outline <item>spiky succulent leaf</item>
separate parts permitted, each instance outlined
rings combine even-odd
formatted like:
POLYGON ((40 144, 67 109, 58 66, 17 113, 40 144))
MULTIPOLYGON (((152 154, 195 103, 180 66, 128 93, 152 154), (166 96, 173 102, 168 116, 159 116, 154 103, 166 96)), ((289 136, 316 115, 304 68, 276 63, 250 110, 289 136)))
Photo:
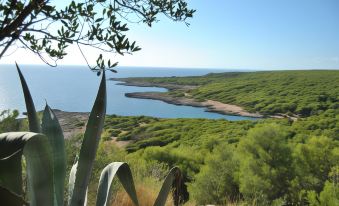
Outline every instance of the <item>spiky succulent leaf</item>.
MULTIPOLYGON (((163 184, 161 189, 156 200, 154 204, 154 206, 164 206, 166 202, 168 196, 170 192, 173 187, 173 185, 178 185, 173 183, 176 183, 176 181, 180 181, 180 169, 176 167, 175 167, 171 169, 169 173, 166 177, 163 184)), ((174 202, 178 202, 178 200, 174 200, 174 202)), ((177 190, 179 189, 177 188, 176 188, 177 190)))
POLYGON ((70 205, 72 196, 73 194, 75 180, 77 168, 78 162, 76 162, 72 167, 70 173, 68 187, 68 205, 70 205))
MULTIPOLYGON (((0 159, 3 160, 3 159, 11 161, 13 157, 17 154, 23 154, 26 160, 27 176, 28 198, 31 206, 48 205, 53 205, 53 191, 52 168, 52 152, 48 141, 45 135, 29 132, 10 132, 6 133, 0 134, 0 159)), ((21 159, 17 158, 12 161, 19 161, 16 165, 21 168, 21 159)), ((9 168, 4 168, 1 164, 0 170, 6 170, 9 168)), ((1 185, 8 189, 7 185, 1 185)))
POLYGON ((52 149, 53 163, 52 161, 53 169, 53 179, 55 200, 55 205, 63 205, 64 199, 64 185, 66 173, 66 160, 64 138, 62 130, 58 120, 56 116, 49 106, 48 107, 47 103, 43 113, 42 122, 42 133, 46 135, 50 143, 52 149))
POLYGON ((22 167, 21 163, 22 155, 22 151, 20 143, 16 146, 12 144, 12 146, 8 147, 5 139, 1 139, 0 142, 0 185, 10 190, 18 195, 23 195, 22 180, 22 167))
POLYGON ((25 103, 26 105, 27 115, 29 123, 29 129, 31 132, 35 132, 37 133, 41 132, 40 124, 37 115, 35 108, 34 103, 31 96, 30 92, 24 77, 17 63, 16 64, 17 70, 19 75, 24 95, 25 103))
POLYGON ((71 206, 80 205, 84 205, 87 187, 89 182, 98 145, 103 127, 106 110, 106 87, 105 72, 103 72, 101 81, 96 99, 88 120, 84 137, 80 151, 75 181, 74 188, 71 199, 71 206))
MULTIPOLYGON (((23 195, 22 182, 22 168, 21 164, 22 154, 22 147, 24 146, 24 142, 20 141, 13 141, 9 147, 8 144, 7 139, 2 139, 0 142, 0 169, 0 184, 15 193, 19 195, 23 195)), ((27 114, 29 121, 29 125, 30 131, 35 132, 40 132, 40 127, 39 122, 37 117, 34 105, 28 87, 20 69, 18 65, 16 64, 17 69, 21 82, 27 109, 27 114)))
POLYGON ((96 205, 99 206, 105 206, 109 205, 110 197, 111 195, 110 190, 113 179, 117 173, 118 178, 128 194, 135 205, 138 205, 138 201, 135 188, 133 179, 131 171, 127 163, 119 162, 115 162, 106 166, 103 170, 100 177, 98 189, 97 200, 96 205))
MULTIPOLYGON (((70 173, 68 188, 69 195, 68 200, 68 205, 70 205, 71 198, 73 193, 74 186, 76 174, 78 162, 76 162, 72 167, 70 173)), ((87 204, 87 200, 88 190, 87 188, 85 197, 84 206, 88 205, 87 204)))

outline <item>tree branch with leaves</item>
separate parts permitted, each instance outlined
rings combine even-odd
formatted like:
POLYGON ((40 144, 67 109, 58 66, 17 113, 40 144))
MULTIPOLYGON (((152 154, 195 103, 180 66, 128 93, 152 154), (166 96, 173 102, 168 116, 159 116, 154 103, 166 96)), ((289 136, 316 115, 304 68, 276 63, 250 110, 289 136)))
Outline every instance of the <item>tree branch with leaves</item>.
POLYGON ((71 45, 76 45, 87 64, 92 70, 111 69, 118 63, 105 58, 100 54, 97 59, 95 65, 87 60, 84 50, 85 47, 91 47, 104 53, 131 54, 141 49, 135 42, 128 39, 127 35, 128 25, 135 23, 144 23, 151 27, 153 23, 157 22, 159 14, 162 14, 174 21, 184 22, 188 26, 187 20, 192 17, 195 10, 189 9, 186 0, 96 0, 72 1, 67 5, 60 9, 49 0, 25 0, 21 1, 15 0, 0 1, 0 60, 12 45, 21 48, 25 48, 39 56, 42 61, 51 66, 57 66, 57 61, 64 58, 67 55, 66 48, 71 45))

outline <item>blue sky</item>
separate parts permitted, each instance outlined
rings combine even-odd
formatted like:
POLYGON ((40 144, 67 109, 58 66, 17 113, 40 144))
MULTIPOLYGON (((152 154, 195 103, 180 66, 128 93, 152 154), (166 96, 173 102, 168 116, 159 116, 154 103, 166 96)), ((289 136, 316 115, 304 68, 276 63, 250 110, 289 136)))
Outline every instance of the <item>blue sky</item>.
MULTIPOLYGON (((339 0, 208 0, 189 0, 189 6, 197 10, 193 19, 189 21, 191 25, 188 28, 185 24, 172 22, 165 18, 160 18, 161 21, 150 28, 145 25, 132 25, 128 35, 138 43, 143 49, 133 55, 121 57, 114 54, 110 56, 124 66, 185 67, 216 68, 280 69, 339 69, 339 0)), ((71 51, 69 56, 59 63, 63 64, 85 64, 78 51, 71 51)), ((21 59, 22 63, 37 63, 32 56, 25 59, 21 59)), ((5 60, 5 62, 11 61, 11 59, 23 55, 18 52, 5 60)), ((89 51, 94 60, 95 52, 89 51)))

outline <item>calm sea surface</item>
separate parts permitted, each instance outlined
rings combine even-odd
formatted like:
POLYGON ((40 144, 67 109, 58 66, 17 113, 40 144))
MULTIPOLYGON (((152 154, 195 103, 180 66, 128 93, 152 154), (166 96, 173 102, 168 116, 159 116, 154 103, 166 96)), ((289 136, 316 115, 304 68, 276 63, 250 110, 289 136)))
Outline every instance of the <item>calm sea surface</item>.
MULTIPOLYGON (((43 110, 46 100, 52 108, 66 111, 89 112, 94 101, 100 78, 94 73, 84 66, 60 66, 57 68, 52 68, 45 66, 21 65, 21 68, 31 92, 37 110, 43 110)), ((216 119, 221 118, 231 120, 242 120, 251 118, 227 115, 205 112, 203 108, 199 108, 187 106, 178 106, 165 103, 161 101, 130 98, 125 97, 124 94, 131 92, 155 91, 166 92, 165 88, 124 86, 118 84, 114 81, 107 81, 107 94, 108 100, 107 113, 128 116, 142 115, 165 118, 207 118, 216 119)), ((0 111, 6 109, 17 109, 21 112, 26 111, 20 82, 14 65, 0 65, 0 111)), ((226 72, 231 70, 199 69, 150 68, 136 67, 118 67, 118 73, 107 72, 107 78, 114 77, 154 77, 177 76, 195 76, 202 75, 213 72, 226 72)))

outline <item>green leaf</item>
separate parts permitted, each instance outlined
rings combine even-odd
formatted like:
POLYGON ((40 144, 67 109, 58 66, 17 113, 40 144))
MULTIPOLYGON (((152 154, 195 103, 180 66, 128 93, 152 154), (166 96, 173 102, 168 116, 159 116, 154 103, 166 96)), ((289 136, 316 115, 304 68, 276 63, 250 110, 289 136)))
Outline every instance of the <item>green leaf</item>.
POLYGON ((101 21, 105 18, 99 18, 95 20, 96 23, 101 21))
POLYGON ((132 51, 134 52, 142 50, 141 49, 141 48, 137 46, 138 47, 135 47, 132 51))
POLYGON ((23 91, 24 95, 27 112, 28 119, 29 123, 29 129, 32 133, 33 132, 39 133, 41 130, 39 120, 37 116, 33 100, 32 99, 29 89, 22 73, 17 63, 16 64, 17 70, 19 75, 22 86, 23 91))
MULTIPOLYGON (((2 174, 11 169, 12 168, 6 168, 1 165, 3 160, 16 161, 20 162, 20 164, 13 165, 19 167, 16 169, 21 169, 21 158, 11 159, 18 154, 22 154, 25 156, 27 169, 27 179, 28 197, 31 206, 49 205, 53 205, 53 196, 52 163, 51 149, 48 141, 45 135, 29 132, 12 132, 0 134, 0 169, 2 174)), ((2 184, 2 186, 10 190, 12 188, 2 184)), ((18 181, 14 181, 13 183, 18 183, 18 181)))
POLYGON ((114 48, 114 45, 109 42, 107 42, 107 43, 110 48, 114 48))
POLYGON ((54 187, 55 201, 56 205, 63 205, 64 199, 64 185, 66 173, 65 174, 66 168, 66 160, 64 138, 62 130, 58 120, 51 108, 46 104, 43 114, 42 121, 42 133, 46 135, 50 143, 52 149, 53 159, 53 177, 54 187))
MULTIPOLYGON (((177 184, 176 184, 172 184, 180 181, 181 175, 180 169, 176 167, 175 167, 171 169, 169 173, 166 177, 161 189, 156 200, 154 204, 154 206, 164 206, 166 202, 168 195, 170 192, 173 186, 174 185, 176 185, 178 187, 177 184)), ((174 201, 177 205, 178 201, 178 198, 177 200, 174 200, 174 201)), ((178 192, 178 190, 179 188, 176 188, 178 192)))
POLYGON ((103 70, 102 77, 98 93, 94 105, 90 114, 80 151, 78 163, 76 176, 74 186, 73 194, 71 200, 71 205, 84 205, 87 187, 89 182, 98 145, 103 127, 106 110, 106 86, 105 71, 103 70))
POLYGON ((128 194, 135 205, 139 205, 137 197, 133 179, 130 168, 129 167, 127 163, 119 162, 115 162, 106 166, 103 170, 100 177, 98 189, 97 200, 96 205, 99 206, 105 206, 109 205, 110 197, 111 195, 110 190, 113 179, 117 173, 118 178, 128 194))
POLYGON ((28 205, 28 203, 24 201, 24 199, 16 194, 12 192, 7 189, 0 186, 0 199, 2 203, 6 203, 6 205, 15 206, 19 206, 28 205))
POLYGON ((72 196, 73 194, 75 180, 76 174, 78 163, 77 161, 72 167, 70 173, 68 187, 68 195, 69 193, 68 201, 68 205, 70 205, 72 196))
POLYGON ((20 149, 21 145, 22 144, 18 143, 17 148, 14 144, 9 147, 6 144, 4 140, 0 140, 0 154, 1 152, 0 161, 0 185, 1 185, 6 188, 19 195, 23 195, 22 180, 22 166, 21 161, 22 157, 22 150, 20 149), (12 151, 5 152, 9 149, 12 149, 12 151))

